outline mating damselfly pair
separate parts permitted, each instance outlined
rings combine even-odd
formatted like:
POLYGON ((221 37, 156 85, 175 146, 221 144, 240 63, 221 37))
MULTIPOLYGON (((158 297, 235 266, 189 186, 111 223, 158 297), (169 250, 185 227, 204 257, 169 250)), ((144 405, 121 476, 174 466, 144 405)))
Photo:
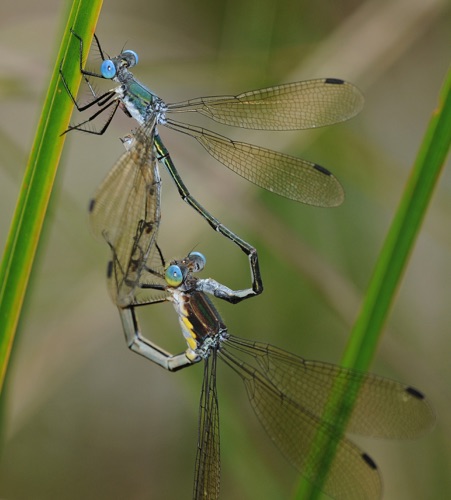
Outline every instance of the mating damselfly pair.
MULTIPOLYGON (((216 385, 216 360, 221 359, 242 378, 254 411, 270 437, 294 466, 312 482, 316 482, 317 464, 305 461, 318 433, 335 436, 335 420, 321 416, 333 389, 342 389, 353 383, 360 386, 355 407, 350 417, 348 429, 354 432, 391 437, 414 437, 433 424, 433 415, 421 392, 393 381, 344 369, 334 365, 308 361, 272 346, 231 336, 207 294, 235 303, 262 292, 262 287, 256 250, 225 227, 192 198, 182 181, 157 131, 157 125, 165 125, 194 137, 216 158, 233 170, 261 186, 296 200, 323 206, 333 206, 342 202, 343 192, 338 182, 326 169, 303 160, 228 139, 200 128, 176 122, 166 116, 171 112, 198 112, 223 123, 251 128, 278 130, 313 127, 333 123, 353 116, 360 108, 363 101, 360 92, 350 84, 336 79, 312 80, 229 96, 201 98, 170 105, 166 104, 135 79, 129 70, 139 61, 136 53, 127 49, 115 58, 107 59, 96 39, 103 62, 100 74, 82 70, 82 40, 80 44, 80 67, 93 93, 94 100, 78 109, 85 110, 96 104, 101 107, 89 119, 69 129, 85 130, 86 124, 105 112, 108 118, 98 133, 104 133, 119 106, 141 124, 125 142, 127 151, 123 154, 95 195, 89 209, 93 229, 107 241, 113 255, 107 270, 110 293, 119 309, 128 345, 135 351, 169 370, 174 371, 204 361, 204 378, 200 406, 199 433, 193 498, 214 499, 219 495, 219 412, 216 385), (216 229, 237 244, 251 258, 252 288, 234 291, 213 279, 200 279, 194 275, 205 266, 205 258, 195 251, 165 267, 164 259, 156 241, 160 220, 160 179, 156 161, 161 162, 170 172, 182 197, 216 229), (166 300, 173 301, 188 348, 178 355, 172 355, 140 334, 135 311, 137 307, 166 300), (101 95, 96 95, 89 81, 89 76, 116 80, 119 86, 101 95)), ((337 436, 337 453, 323 490, 336 498, 379 498, 381 493, 380 477, 374 461, 348 440, 337 436)))

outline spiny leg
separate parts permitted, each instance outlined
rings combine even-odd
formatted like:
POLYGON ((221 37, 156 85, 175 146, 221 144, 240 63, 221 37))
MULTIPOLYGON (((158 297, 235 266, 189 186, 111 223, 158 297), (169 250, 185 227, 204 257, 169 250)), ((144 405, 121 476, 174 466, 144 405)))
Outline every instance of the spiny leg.
MULTIPOLYGON (((61 134, 63 135, 71 130, 77 130, 96 135, 103 135, 109 126, 119 106, 120 101, 115 99, 116 93, 110 90, 100 95, 96 94, 87 76, 105 79, 103 75, 98 73, 88 71, 83 68, 83 39, 71 29, 71 33, 79 40, 79 70, 88 86, 94 99, 81 107, 78 103, 69 87, 62 70, 63 61, 61 61, 59 71, 63 85, 65 89, 78 111, 82 112, 97 104, 101 109, 95 113, 83 122, 69 128, 61 134), (113 109, 102 127, 99 131, 82 128, 85 124, 93 120, 98 116, 111 107, 112 105, 113 109)), ((99 42, 98 38, 94 35, 96 42, 103 61, 104 55, 99 42)))

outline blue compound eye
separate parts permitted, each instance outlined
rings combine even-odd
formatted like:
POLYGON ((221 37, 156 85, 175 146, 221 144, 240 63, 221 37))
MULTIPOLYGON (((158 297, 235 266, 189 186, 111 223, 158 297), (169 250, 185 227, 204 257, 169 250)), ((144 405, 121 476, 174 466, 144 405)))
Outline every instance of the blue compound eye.
POLYGON ((175 265, 170 265, 167 269, 165 273, 165 279, 169 286, 173 287, 177 287, 182 283, 183 279, 182 271, 181 270, 179 266, 175 265))
POLYGON ((204 255, 199 252, 194 251, 189 254, 189 258, 192 264, 193 268, 193 272, 198 272, 202 270, 205 266, 206 262, 206 259, 204 255))
POLYGON ((124 52, 123 50, 122 56, 127 60, 129 68, 130 67, 132 67, 139 63, 138 62, 139 58, 137 53, 132 50, 125 50, 124 52))
POLYGON ((101 66, 101 73, 103 77, 107 79, 111 79, 115 77, 116 73, 116 69, 115 65, 112 60, 104 60, 101 66))

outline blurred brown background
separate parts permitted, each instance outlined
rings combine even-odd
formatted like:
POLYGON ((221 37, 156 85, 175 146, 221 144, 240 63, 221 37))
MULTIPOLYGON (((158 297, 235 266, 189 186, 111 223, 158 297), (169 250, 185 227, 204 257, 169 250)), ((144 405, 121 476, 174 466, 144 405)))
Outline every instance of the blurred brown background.
MULTIPOLYGON (((450 59, 450 8, 445 0, 330 1, 302 2, 292 0, 166 1, 105 1, 97 30, 105 52, 115 56, 125 45, 140 55, 135 75, 168 103, 202 95, 231 94, 279 83, 318 77, 341 77, 358 85, 367 97, 364 111, 354 120, 322 130, 290 133, 253 133, 212 125, 213 129, 237 139, 249 141, 318 162, 333 171, 345 187, 347 198, 342 208, 328 210, 302 206, 266 193, 226 170, 193 141, 167 130, 160 131, 180 172, 194 196, 216 216, 259 249, 266 292, 260 297, 235 306, 219 304, 230 330, 240 336, 271 342, 309 358, 338 362, 430 116, 450 59)), ((118 138, 128 133, 135 123, 121 115, 102 138, 74 132, 68 136, 45 231, 8 379, 0 473, 0 499, 190 499, 195 455, 198 403, 202 372, 199 366, 173 375, 131 353, 125 346, 118 315, 108 296, 104 276, 107 247, 90 235, 86 207, 96 187, 123 150, 118 138)), ((450 257, 451 175, 445 170, 431 205, 372 370, 415 385, 427 393, 439 416, 435 430, 416 442, 357 440, 378 463, 384 476, 386 500, 434 499, 451 497, 450 311, 450 257)), ((24 1, 3 0, 0 9, 0 195, 1 199, 0 244, 3 249, 36 124, 58 48, 66 5, 56 0, 24 1)), ((288 498, 299 477, 264 435, 248 404, 241 382, 222 366, 218 371, 222 435, 222 498, 263 499, 288 498)), ((171 179, 163 172, 163 219, 160 242, 168 259, 182 256, 194 248, 208 256, 207 275, 235 288, 247 286, 249 279, 247 260, 232 244, 216 234, 179 199, 171 179)), ((175 351, 185 349, 171 304, 150 306, 141 316, 143 329, 149 337, 175 351)), ((88 67, 97 69, 100 58, 92 52, 88 67)), ((75 111, 72 122, 81 120, 75 111)))

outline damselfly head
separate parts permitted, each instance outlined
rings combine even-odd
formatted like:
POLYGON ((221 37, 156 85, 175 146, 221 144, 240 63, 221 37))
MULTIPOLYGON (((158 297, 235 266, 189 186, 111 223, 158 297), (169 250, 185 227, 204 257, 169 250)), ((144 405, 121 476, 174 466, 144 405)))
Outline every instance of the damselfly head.
POLYGON ((201 271, 205 267, 206 259, 204 255, 198 252, 191 252, 187 257, 179 261, 172 261, 165 272, 165 279, 168 285, 172 287, 179 287, 186 279, 189 273, 193 273, 201 271))
POLYGON ((137 53, 131 50, 125 50, 118 56, 112 59, 105 59, 101 66, 101 75, 106 79, 112 79, 120 72, 120 68, 130 68, 134 66, 138 63, 138 57, 137 53))

